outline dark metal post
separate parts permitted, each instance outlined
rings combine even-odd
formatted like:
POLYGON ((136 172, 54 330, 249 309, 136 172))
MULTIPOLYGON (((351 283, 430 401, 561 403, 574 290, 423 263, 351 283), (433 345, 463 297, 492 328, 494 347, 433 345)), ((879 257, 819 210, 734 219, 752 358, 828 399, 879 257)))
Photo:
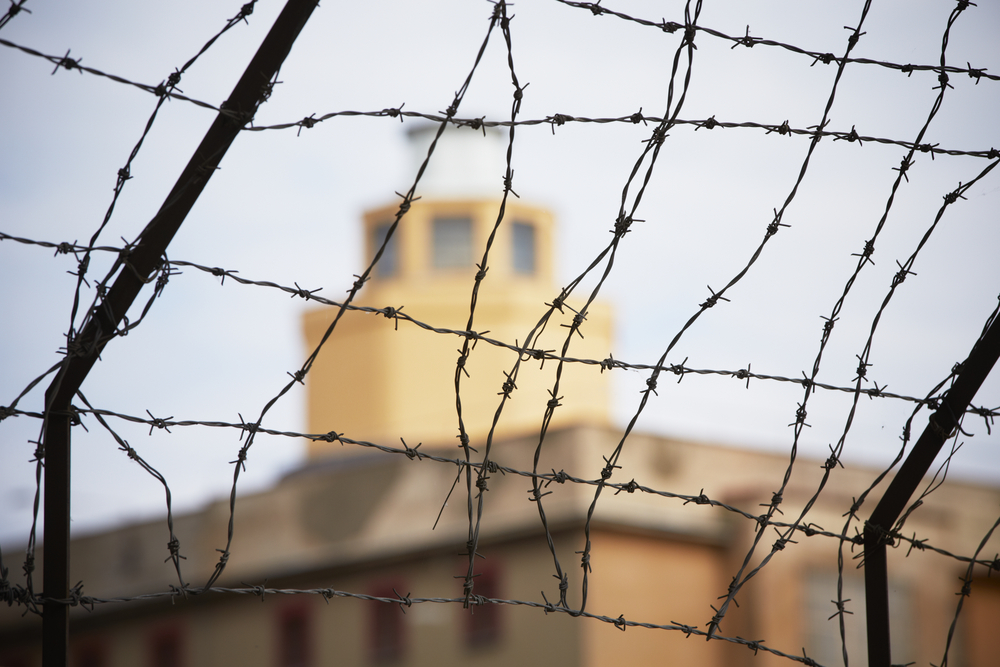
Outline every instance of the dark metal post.
POLYGON ((887 562, 886 550, 887 536, 943 445, 950 435, 1000 356, 1000 318, 996 318, 991 324, 969 354, 952 386, 945 394, 937 411, 930 416, 928 424, 873 512, 864 529, 864 557, 868 650, 868 663, 870 667, 891 667, 890 649, 887 562))
POLYGON ((289 0, 228 99, 153 220, 147 225, 105 298, 90 313, 72 348, 68 345, 65 363, 46 392, 44 546, 43 667, 66 667, 68 658, 69 610, 66 604, 50 600, 65 600, 69 595, 70 441, 70 408, 72 399, 108 342, 115 336, 123 317, 150 277, 160 268, 163 254, 236 136, 270 94, 271 83, 301 30, 317 5, 319 0, 289 0))
MULTIPOLYGON (((45 456, 43 584, 43 594, 46 599, 67 599, 69 593, 70 488, 70 420, 67 412, 54 410, 48 402, 46 406, 47 419, 44 434, 45 456)), ((46 601, 43 606, 43 654, 46 667, 56 664, 66 665, 65 658, 56 663, 49 656, 66 656, 68 649, 68 605, 46 601)))

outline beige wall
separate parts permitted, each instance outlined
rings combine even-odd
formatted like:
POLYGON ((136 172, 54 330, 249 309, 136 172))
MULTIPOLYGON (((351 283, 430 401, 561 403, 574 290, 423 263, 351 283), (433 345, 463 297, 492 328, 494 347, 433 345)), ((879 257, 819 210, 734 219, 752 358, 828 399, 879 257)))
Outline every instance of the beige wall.
MULTIPOLYGON (((457 446, 459 434, 455 395, 456 364, 464 339, 454 334, 433 334, 405 321, 395 322, 380 315, 355 311, 345 313, 309 374, 309 432, 324 433, 334 430, 354 439, 398 447, 402 436, 411 447, 418 444, 457 446)), ((475 267, 443 270, 431 267, 429 242, 434 217, 472 216, 474 257, 477 264, 497 216, 499 201, 422 201, 415 203, 398 228, 399 272, 392 277, 373 277, 360 294, 356 305, 400 308, 416 320, 459 331, 467 329, 475 267)), ((489 270, 480 288, 472 330, 504 342, 524 341, 561 289, 552 281, 552 216, 542 209, 508 202, 505 221, 528 221, 536 227, 536 274, 519 276, 512 268, 510 225, 500 227, 488 264, 489 270)), ((502 398, 498 395, 517 358, 515 352, 480 342, 471 353, 461 380, 463 417, 473 447, 482 447, 502 398)), ((555 377, 556 363, 530 360, 521 364, 512 398, 504 405, 497 433, 500 439, 538 431, 555 377)), ((596 366, 567 364, 563 372, 558 395, 566 397, 553 420, 554 427, 576 424, 607 425, 609 377, 596 366)), ((611 352, 611 311, 605 303, 591 305, 581 331, 585 337, 575 336, 567 354, 571 357, 605 359, 611 352)), ((553 316, 534 348, 561 351, 574 315, 569 308, 553 316)), ((329 306, 306 313, 304 327, 308 350, 314 350, 337 313, 329 306)), ((364 221, 369 246, 374 225, 393 220, 395 207, 371 211, 364 221)), ((340 444, 313 442, 310 450, 313 456, 346 451, 340 444)), ((569 300, 571 307, 582 308, 583 293, 569 300)))
MULTIPOLYGON (((436 530, 430 530, 454 477, 454 466, 377 454, 368 458, 317 462, 266 491, 241 497, 237 504, 236 539, 222 585, 260 584, 370 592, 381 582, 395 581, 415 597, 460 596, 467 524, 464 487, 459 485, 436 530)), ((754 538, 753 522, 723 509, 640 492, 615 494, 604 492, 594 517, 588 612, 656 624, 676 622, 704 628, 754 538)), ((79 642, 104 639, 113 649, 115 664, 145 664, 150 633, 176 622, 182 626, 192 664, 218 664, 230 652, 247 652, 243 664, 275 665, 275 618, 287 604, 314 606, 319 655, 347 656, 345 664, 366 664, 370 602, 312 597, 241 599, 215 595, 186 601, 98 605, 95 610, 73 609, 73 627, 79 642)), ((552 664, 604 664, 627 658, 636 664, 779 665, 786 660, 672 631, 629 628, 624 633, 607 624, 526 607, 504 607, 504 644, 478 654, 475 665, 532 661, 533 651, 552 651, 552 664)), ((818 656, 814 632, 837 633, 834 605, 837 539, 800 535, 743 588, 723 623, 720 634, 758 640, 781 650, 818 656)), ((786 457, 638 435, 630 438, 612 481, 630 480, 679 494, 704 494, 752 512, 762 512, 787 461, 786 457)), ((551 556, 539 528, 537 505, 527 501, 528 479, 514 475, 493 474, 485 497, 480 566, 496 566, 504 581, 503 596, 524 600, 558 599, 551 556)), ((964 565, 945 555, 901 547, 888 551, 895 619, 908 622, 914 661, 939 663, 960 590, 964 565)), ((166 529, 162 520, 74 540, 73 579, 85 581, 85 594, 128 595, 165 589, 176 581, 166 557, 166 529)), ((905 531, 958 554, 972 554, 993 520, 1000 494, 996 489, 947 483, 908 519, 905 531)), ((544 502, 562 566, 570 577, 569 605, 580 604, 582 526, 595 486, 551 484, 544 502)), ((409 608, 405 622, 412 631, 407 664, 466 664, 461 605, 409 608)), ((996 582, 980 567, 958 631, 951 665, 981 665, 995 650, 1000 603, 996 582)), ((220 500, 201 512, 176 519, 186 580, 200 586, 216 564, 228 521, 228 501, 220 500)), ((593 480, 620 436, 614 429, 577 428, 551 432, 540 465, 593 480)), ((844 508, 867 486, 872 470, 839 468, 808 517, 827 530, 840 531, 844 508)), ((20 617, 21 608, 0 606, 0 646, 38 656, 38 617, 20 617)), ((784 519, 793 519, 809 499, 822 472, 819 462, 802 458, 784 498, 784 519)), ((536 438, 526 437, 497 443, 496 460, 519 469, 530 469, 536 438)), ((849 590, 849 632, 864 632, 862 596, 849 590)), ((768 528, 750 568, 768 554, 777 535, 768 528)), ((845 575, 857 583, 860 573, 847 545, 845 575)), ((1000 550, 1000 536, 994 535, 981 552, 987 559, 1000 550)), ((18 584, 16 550, 3 554, 18 584)), ((859 513, 868 516, 874 500, 859 513)))
MULTIPOLYGON (((220 594, 170 603, 117 605, 75 622, 70 655, 77 658, 81 647, 101 646, 107 667, 133 667, 150 664, 150 641, 157 633, 175 632, 180 639, 185 667, 215 667, 219 665, 266 667, 278 665, 278 629, 280 616, 291 608, 307 613, 310 628, 309 639, 313 665, 373 665, 371 649, 373 606, 383 603, 340 597, 327 600, 317 595, 255 597, 220 594)), ((421 603, 406 609, 402 616, 405 648, 402 659, 391 664, 403 667, 431 667, 437 665, 465 665, 483 667, 518 664, 581 665, 581 634, 586 628, 564 613, 545 616, 541 609, 516 606, 501 607, 499 640, 494 644, 477 647, 467 645, 464 634, 468 614, 476 612, 456 604, 421 603)), ((412 597, 460 597, 467 559, 460 555, 463 545, 456 544, 447 550, 412 558, 405 562, 375 564, 340 572, 330 572, 268 581, 268 586, 306 589, 320 587, 373 595, 389 585, 412 597)), ((502 598, 532 599, 541 587, 554 588, 548 581, 551 559, 542 539, 521 539, 482 546, 483 562, 498 573, 502 598)), ((561 556, 568 561, 572 556, 572 546, 568 540, 561 556)), ((37 646, 28 656, 30 664, 39 664, 37 646)))
POLYGON ((978 577, 974 581, 971 595, 966 599, 959 626, 960 639, 966 641, 965 656, 969 665, 984 665, 996 664, 1000 655, 1000 579, 995 572, 992 578, 978 577))
MULTIPOLYGON (((703 622, 714 614, 706 602, 725 575, 722 566, 723 549, 703 544, 664 540, 661 536, 632 534, 604 530, 595 532, 593 539, 592 564, 593 570, 588 597, 588 609, 599 614, 660 625, 683 624, 704 628, 703 622)), ((585 664, 595 667, 612 664, 711 667, 725 665, 722 642, 710 642, 696 636, 687 637, 680 631, 628 627, 625 631, 603 622, 585 621, 586 629, 584 642, 585 664)))

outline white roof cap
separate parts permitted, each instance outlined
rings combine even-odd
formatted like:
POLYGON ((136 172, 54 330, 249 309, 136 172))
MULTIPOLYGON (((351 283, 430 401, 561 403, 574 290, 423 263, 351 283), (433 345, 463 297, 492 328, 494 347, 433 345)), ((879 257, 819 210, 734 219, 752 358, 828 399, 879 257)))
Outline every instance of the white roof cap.
MULTIPOLYGON (((438 141, 428 166, 417 187, 417 196, 460 198, 473 197, 487 197, 498 198, 502 195, 506 161, 506 132, 499 128, 484 128, 477 129, 448 125, 438 141)), ((411 160, 410 178, 415 176, 439 127, 438 123, 428 124, 421 123, 410 128, 408 132, 410 144, 411 160)))

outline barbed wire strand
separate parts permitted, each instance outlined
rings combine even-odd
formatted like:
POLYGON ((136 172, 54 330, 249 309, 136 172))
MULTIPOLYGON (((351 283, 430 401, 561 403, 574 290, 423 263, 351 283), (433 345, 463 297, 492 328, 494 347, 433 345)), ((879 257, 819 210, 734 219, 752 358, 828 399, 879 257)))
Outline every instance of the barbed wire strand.
MULTIPOLYGON (((752 371, 748 368, 733 369, 709 369, 692 367, 683 363, 673 364, 642 363, 613 358, 599 359, 564 356, 553 351, 530 347, 493 338, 480 332, 436 326, 415 318, 398 308, 362 306, 335 301, 317 294, 318 290, 310 290, 297 286, 286 286, 272 281, 248 279, 239 275, 239 271, 206 266, 182 260, 171 260, 161 271, 180 276, 172 267, 180 266, 193 268, 220 278, 224 282, 228 278, 244 285, 272 288, 303 299, 338 308, 342 306, 349 311, 381 316, 414 325, 428 332, 459 337, 520 353, 531 359, 598 366, 603 370, 617 369, 630 370, 657 370, 661 373, 671 373, 679 377, 689 374, 700 375, 715 375, 738 380, 758 380, 807 385, 814 389, 854 394, 857 388, 812 381, 805 377, 793 377, 752 371)), ((18 403, 45 378, 62 366, 61 361, 30 382, 8 406, 0 406, 0 421, 8 417, 22 415, 41 418, 41 413, 16 410, 18 403)), ((882 398, 933 405, 933 400, 890 392, 883 386, 860 390, 861 394, 873 399, 882 398)), ((7 240, 44 247, 72 247, 80 250, 84 246, 44 241, 34 241, 0 232, 0 241, 7 240)), ((984 417, 987 428, 991 426, 991 420, 1000 415, 1000 409, 972 405, 966 412, 984 417)), ((102 250, 117 253, 123 249, 116 247, 93 247, 94 251, 102 250)), ((134 327, 138 322, 129 324, 134 327)))
MULTIPOLYGON (((710 634, 716 630, 725 616, 731 603, 749 577, 758 572, 761 566, 744 575, 764 535, 765 530, 758 530, 755 535, 740 567, 734 576, 723 601, 714 615, 708 624, 710 634)), ((785 490, 790 480, 797 454, 799 439, 805 424, 806 411, 805 406, 811 391, 807 385, 804 389, 803 402, 796 413, 796 418, 792 425, 794 432, 788 463, 780 488, 772 495, 772 501, 765 512, 769 519, 777 512, 785 490)), ((808 168, 811 157, 819 141, 819 137, 814 137, 805 156, 796 181, 780 210, 776 210, 774 219, 768 229, 768 233, 754 257, 755 260, 766 242, 783 225, 782 220, 785 211, 795 196, 808 168)), ((823 112, 822 118, 815 128, 822 129, 826 126, 846 64, 843 58, 838 65, 833 84, 823 112)), ((856 27, 847 29, 852 32, 848 38, 844 58, 848 57, 862 35, 862 28, 870 7, 870 1, 866 1, 862 10, 856 27)), ((785 543, 780 540, 772 547, 771 556, 776 551, 784 548, 785 543)), ((728 284, 720 294, 728 289, 728 284)))
MULTIPOLYGON (((944 666, 948 664, 948 654, 951 649, 954 638, 957 625, 966 598, 970 595, 973 582, 973 572, 976 564, 973 560, 969 565, 962 579, 963 584, 961 590, 957 594, 959 598, 954 616, 948 630, 943 657, 940 664, 944 666)), ((1000 516, 984 535, 973 557, 974 559, 982 552, 993 533, 1000 524, 1000 516)))
MULTIPOLYGON (((74 252, 78 262, 76 275, 77 281, 66 339, 65 355, 62 361, 50 371, 64 367, 76 353, 80 352, 76 332, 82 331, 98 308, 98 303, 107 293, 107 286, 120 268, 129 269, 128 260, 135 243, 126 243, 125 247, 120 250, 111 268, 102 280, 95 285, 93 302, 87 311, 83 322, 77 327, 75 323, 83 285, 89 285, 85 276, 90 264, 90 250, 83 250, 83 260, 74 252)), ((112 216, 118 199, 126 182, 131 179, 131 166, 151 129, 164 100, 169 96, 167 91, 176 88, 182 73, 188 70, 195 62, 218 38, 250 13, 256 0, 242 6, 239 15, 228 21, 226 26, 206 43, 196 55, 187 61, 181 70, 176 70, 159 89, 161 93, 157 104, 147 122, 139 140, 132 150, 124 167, 118 171, 114 195, 102 221, 87 247, 92 247, 112 216)), ((44 458, 43 436, 47 428, 48 411, 46 411, 41 428, 36 455, 36 485, 28 550, 26 558, 33 562, 39 513, 42 475, 41 470, 44 458)), ((170 275, 169 271, 159 272, 151 278, 156 280, 156 287, 140 318, 144 318, 153 302, 162 292, 170 275)), ((124 335, 140 322, 129 323, 126 316, 124 328, 104 335, 109 338, 119 335, 124 335)), ((78 60, 68 59, 68 52, 59 64, 67 69, 82 69, 78 60)), ((62 381, 57 375, 56 391, 62 381)), ((56 254, 67 250, 61 245, 56 254)), ((29 572, 34 569, 26 564, 25 570, 29 572)), ((41 380, 44 375, 36 379, 34 385, 41 380)), ((105 301, 103 307, 109 307, 105 301)))
MULTIPOLYGON (((741 37, 731 36, 709 27, 697 26, 696 30, 733 43, 733 48, 740 46, 752 48, 758 45, 776 47, 813 58, 812 66, 821 61, 825 65, 835 63, 874 65, 898 70, 909 75, 916 71, 925 71, 967 73, 978 82, 982 78, 1000 80, 999 75, 987 75, 985 69, 975 69, 970 66, 965 70, 948 66, 915 65, 911 64, 902 65, 865 58, 836 57, 833 53, 812 51, 797 46, 768 39, 749 36, 749 25, 746 35, 741 37)), ((662 20, 658 22, 632 16, 611 9, 599 3, 581 2, 570 0, 557 0, 555 1, 572 7, 591 11, 595 16, 608 15, 649 27, 653 27, 671 34, 684 26, 675 22, 662 20)), ((975 5, 967 0, 959 0, 960 4, 975 5)))
MULTIPOLYGON (((166 512, 166 519, 169 538, 167 545, 170 555, 167 559, 173 563, 181 589, 184 590, 186 585, 181 574, 180 560, 187 558, 179 554, 180 542, 174 532, 174 526, 172 504, 172 495, 168 484, 164 476, 144 459, 138 453, 132 446, 115 432, 99 412, 93 410, 92 406, 81 391, 77 391, 77 396, 91 409, 91 413, 119 445, 119 449, 162 484, 165 492, 166 512)), ((150 434, 159 421, 150 415, 153 422, 150 429, 150 434)))
POLYGON ((11 19, 22 11, 29 13, 33 13, 28 9, 24 8, 24 4, 26 4, 27 0, 19 0, 17 1, 11 0, 8 8, 5 14, 0 19, 0 29, 2 29, 11 19))
MULTIPOLYGON (((483 459, 484 465, 480 468, 475 484, 478 491, 474 497, 471 467, 465 466, 467 504, 469 515, 467 549, 468 567, 463 584, 465 595, 464 607, 468 608, 474 593, 476 559, 481 523, 489 477, 485 473, 491 450, 496 419, 487 437, 483 459)), ((509 127, 503 182, 503 191, 495 222, 487 239, 482 257, 474 278, 466 329, 472 331, 480 286, 487 274, 489 255, 499 228, 504 219, 508 197, 512 193, 516 195, 512 188, 513 178, 512 157, 514 148, 515 128, 513 124, 509 127)), ((514 91, 511 104, 511 123, 515 121, 520 110, 524 89, 520 84, 514 68, 510 22, 513 17, 508 16, 506 0, 497 0, 490 24, 499 24, 506 48, 508 66, 514 91)), ((465 338, 456 363, 454 378, 456 409, 460 442, 467 462, 471 460, 472 449, 462 413, 461 382, 463 373, 467 375, 466 363, 471 353, 469 338, 465 338)))
MULTIPOLYGON (((234 532, 236 493, 240 472, 244 469, 248 451, 253 443, 264 417, 273 405, 297 383, 303 382, 320 351, 332 334, 347 309, 341 306, 316 348, 300 369, 293 374, 290 382, 286 383, 278 393, 266 403, 256 421, 246 424, 247 441, 241 448, 234 463, 233 483, 230 494, 230 514, 226 547, 219 550, 221 554, 219 562, 204 588, 211 588, 225 569, 230 553, 234 532)), ((439 127, 413 183, 407 192, 392 224, 389 228, 381 246, 369 265, 355 281, 344 304, 350 304, 367 281, 412 202, 416 200, 417 187, 432 156, 437 143, 446 126, 443 122, 439 127)), ((456 93, 446 115, 450 117, 455 115, 483 55, 496 22, 496 18, 491 18, 490 25, 473 65, 462 86, 456 93)))
MULTIPOLYGON (((835 305, 831 315, 825 319, 822 337, 810 380, 814 381, 818 374, 824 350, 833 330, 834 323, 856 277, 869 261, 874 249, 874 242, 885 223, 908 162, 912 157, 912 151, 904 160, 893 186, 883 214, 870 241, 866 242, 865 250, 861 254, 854 273, 848 280, 842 295, 835 305)), ((856 379, 856 389, 843 432, 837 446, 831 448, 831 455, 818 488, 812 499, 808 502, 799 520, 803 518, 824 488, 829 477, 836 468, 855 414, 860 396, 860 385, 865 379, 871 340, 882 310, 876 315, 865 354, 858 357, 860 361, 856 379)), ((799 437, 806 418, 808 400, 812 393, 810 387, 806 384, 802 401, 796 414, 795 429, 791 459, 784 482, 773 498, 771 512, 776 510, 791 474, 799 437)), ((745 582, 762 569, 777 552, 783 550, 790 536, 790 531, 779 535, 779 539, 757 567, 750 571, 743 580, 745 582)), ((925 132, 941 105, 947 81, 946 76, 926 122, 919 132, 915 143, 919 144, 925 132)), ((941 61, 943 65, 950 30, 961 9, 955 9, 951 15, 943 36, 941 61)), ((839 614, 841 635, 842 652, 846 667, 848 658, 843 614, 839 614)), ((838 598, 835 603, 839 613, 843 606, 843 572, 841 566, 838 576, 838 598)), ((722 608, 723 612, 734 594, 742 585, 737 578, 722 608)), ((851 49, 861 33, 859 25, 852 36, 851 49)), ((936 225, 943 212, 942 208, 926 236, 924 242, 936 225)), ((757 545, 755 541, 747 557, 747 563, 757 545)), ((891 295, 892 289, 883 304, 883 311, 891 295)), ((761 530, 758 534, 758 539, 763 535, 761 530)))
MULTIPOLYGON (((689 636, 702 636, 747 646, 810 665, 818 664, 803 652, 802 656, 786 654, 754 640, 727 637, 717 632, 729 604, 741 588, 798 534, 838 540, 838 585, 836 602, 844 663, 848 661, 844 615, 847 613, 843 597, 844 546, 860 544, 859 535, 847 537, 861 503, 901 460, 909 439, 911 421, 924 406, 934 408, 941 400, 940 390, 955 377, 955 369, 922 399, 885 392, 876 382, 874 388, 864 388, 872 343, 885 306, 911 270, 917 257, 947 209, 994 169, 1000 153, 993 148, 966 152, 923 143, 923 135, 940 107, 951 74, 966 74, 977 82, 999 80, 984 69, 958 68, 946 64, 945 55, 950 29, 958 15, 972 3, 960 1, 949 17, 938 65, 903 65, 849 56, 861 33, 869 4, 867 2, 857 28, 848 27, 851 33, 845 55, 841 58, 750 35, 735 37, 697 24, 701 3, 698 1, 692 18, 689 2, 685 5, 685 24, 631 17, 598 4, 558 0, 567 6, 590 11, 596 16, 610 14, 670 34, 683 29, 668 86, 667 110, 662 118, 637 113, 615 118, 588 118, 555 113, 542 119, 518 119, 523 92, 514 68, 507 6, 503 0, 493 4, 490 27, 463 86, 445 112, 434 114, 402 110, 402 106, 367 112, 333 111, 318 118, 314 114, 294 123, 253 127, 251 118, 246 131, 309 128, 327 119, 353 116, 429 119, 439 127, 411 188, 405 194, 395 219, 367 269, 356 280, 346 300, 340 303, 315 294, 318 291, 243 278, 237 272, 164 258, 155 276, 156 285, 137 322, 128 322, 111 336, 122 335, 141 323, 171 276, 180 274, 176 267, 185 266, 242 284, 274 289, 336 308, 338 311, 319 344, 292 378, 264 407, 255 422, 241 423, 174 420, 154 417, 151 412, 148 419, 94 408, 81 393, 78 394, 88 409, 71 408, 71 424, 83 426, 82 416, 93 415, 119 447, 165 487, 169 544, 167 545, 180 584, 169 591, 125 598, 96 598, 82 595, 82 583, 73 589, 64 604, 85 605, 210 592, 259 595, 263 599, 265 594, 321 594, 327 600, 342 596, 404 606, 419 602, 460 603, 467 607, 491 603, 539 608, 608 622, 623 631, 627 626, 679 630, 689 636), (267 589, 261 586, 238 589, 213 586, 223 571, 233 542, 237 479, 257 433, 342 443, 457 467, 456 484, 464 471, 466 479, 469 537, 466 555, 470 561, 460 598, 410 598, 409 595, 395 599, 325 589, 267 589), (775 216, 750 262, 718 293, 709 288, 711 295, 675 336, 656 364, 626 363, 613 357, 603 360, 575 358, 568 355, 574 335, 579 335, 587 314, 613 267, 619 242, 632 226, 668 128, 693 125, 694 129, 721 127, 763 129, 767 134, 808 136, 811 142, 797 179, 780 210, 775 209, 775 216), (817 144, 824 136, 861 145, 866 142, 897 145, 908 151, 899 168, 881 219, 860 255, 856 267, 829 316, 824 319, 824 331, 811 376, 801 378, 752 373, 749 364, 745 370, 698 369, 665 361, 679 339, 703 312, 721 300, 728 301, 723 295, 750 270, 768 240, 781 226, 784 213, 794 198, 817 144), (548 124, 553 131, 568 122, 603 124, 653 122, 656 125, 623 189, 622 200, 611 241, 576 279, 561 291, 522 342, 512 344, 473 330, 480 283, 486 278, 489 254, 505 213, 507 195, 512 192, 515 127, 548 124), (690 496, 640 485, 610 481, 627 438, 653 392, 660 373, 673 373, 681 379, 688 372, 750 381, 751 378, 800 384, 805 394, 792 426, 795 428, 785 479, 762 516, 699 494, 690 496), (402 320, 429 332, 463 338, 455 373, 456 410, 463 458, 449 458, 411 448, 403 440, 402 448, 353 439, 341 433, 307 434, 263 428, 264 415, 295 383, 301 383, 340 319, 348 310, 402 320), (742 566, 706 631, 671 621, 670 626, 628 621, 623 617, 600 616, 587 611, 591 520, 603 488, 634 493, 635 491, 684 502, 720 508, 755 523, 755 537, 742 566), (417 186, 446 127, 506 127, 508 130, 506 165, 499 214, 484 249, 471 292, 469 317, 464 331, 433 326, 391 307, 354 306, 353 300, 368 279, 404 215, 417 197, 417 186), (780 48, 812 58, 814 63, 837 63, 838 71, 820 124, 803 130, 775 124, 715 121, 715 116, 704 120, 683 120, 678 117, 690 80, 695 37, 698 33, 732 42, 734 47, 761 45, 780 48), (195 589, 182 581, 178 542, 173 532, 171 493, 165 478, 112 429, 105 416, 168 430, 174 426, 231 427, 249 437, 239 450, 230 494, 228 540, 218 564, 205 586, 195 589), (875 317, 862 355, 853 388, 824 384, 817 381, 821 358, 835 322, 857 277, 869 262, 901 182, 912 164, 916 152, 934 155, 970 156, 992 160, 974 179, 944 196, 945 202, 906 263, 901 264, 875 317), (599 365, 601 371, 615 368, 651 371, 641 401, 615 448, 608 454, 599 479, 576 478, 553 469, 552 474, 539 471, 540 455, 553 414, 560 404, 559 388, 564 364, 599 365), (478 541, 489 478, 498 471, 531 479, 530 500, 536 503, 561 588, 558 604, 477 596, 473 591, 478 541), (853 126, 850 132, 826 130, 838 83, 846 64, 876 65, 911 75, 915 70, 938 74, 939 92, 929 116, 914 142, 860 135, 853 126), (860 397, 898 399, 915 404, 903 430, 903 443, 895 459, 854 502, 839 533, 824 530, 804 519, 821 494, 833 469, 839 465, 860 397), (806 425, 806 404, 816 389, 852 393, 852 402, 842 434, 824 465, 824 473, 816 491, 792 522, 775 521, 783 492, 790 480, 801 431, 806 425), (551 398, 546 405, 530 472, 500 465, 491 458, 493 438, 506 402, 516 389, 515 381, 522 362, 531 359, 556 362, 551 398), (485 447, 478 461, 474 461, 462 415, 461 376, 467 359, 479 341, 517 353, 510 373, 507 372, 485 447), (562 571, 541 499, 551 483, 594 486, 594 495, 583 527, 587 545, 582 553, 583 576, 580 608, 571 608, 565 599, 569 576, 562 571), (473 75, 488 44, 491 31, 499 23, 507 48, 508 69, 515 89, 510 120, 465 119, 456 115, 473 75), (585 278, 604 264, 596 285, 580 309, 574 311, 573 324, 563 325, 569 330, 559 354, 535 345, 556 310, 563 312, 567 299, 585 278), (767 527, 777 529, 779 538, 762 562, 743 575, 767 527), (684 87, 676 105, 671 105, 680 52, 688 53, 684 87), (646 163, 643 180, 627 210, 626 203, 641 166, 646 163)), ((89 318, 107 282, 119 270, 129 270, 128 255, 134 244, 126 243, 123 247, 96 246, 97 239, 109 221, 125 182, 131 178, 131 167, 165 99, 188 101, 224 114, 232 112, 186 97, 175 90, 181 76, 221 35, 252 13, 254 1, 243 5, 239 13, 180 69, 158 86, 146 86, 83 65, 66 56, 55 57, 0 39, 0 44, 49 61, 58 69, 74 70, 111 79, 158 96, 157 104, 125 165, 119 172, 112 201, 101 225, 87 245, 35 241, 0 233, 0 239, 57 249, 55 255, 72 254, 77 262, 75 298, 67 336, 66 359, 73 353, 73 331, 83 286, 91 287, 85 278, 93 251, 117 253, 111 273, 95 285, 95 303, 87 312, 89 318)), ((37 612, 41 603, 54 601, 34 593, 32 578, 46 414, 18 409, 18 405, 44 378, 60 368, 65 359, 32 381, 6 407, 0 407, 0 418, 24 416, 41 420, 41 433, 37 442, 34 461, 36 464, 35 504, 25 563, 25 586, 12 586, 0 551, 0 600, 25 606, 26 611, 37 612)), ((957 450, 961 426, 955 435, 955 443, 938 471, 888 534, 895 544, 909 544, 909 551, 928 551, 969 564, 963 583, 963 591, 948 634, 944 660, 946 661, 963 601, 972 583, 973 568, 977 565, 1000 572, 1000 557, 992 560, 978 558, 1000 520, 986 534, 973 556, 961 556, 927 543, 927 540, 901 535, 906 519, 942 484, 957 450)), ((1000 408, 970 407, 965 414, 983 416, 988 431, 1000 408)), ((25 0, 11 1, 11 6, 0 20, 0 29, 23 8, 25 0)))

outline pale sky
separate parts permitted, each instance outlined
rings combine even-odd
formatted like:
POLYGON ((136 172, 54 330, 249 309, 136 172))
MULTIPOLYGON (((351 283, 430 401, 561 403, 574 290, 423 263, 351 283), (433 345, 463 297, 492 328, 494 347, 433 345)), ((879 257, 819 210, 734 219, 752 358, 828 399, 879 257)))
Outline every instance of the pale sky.
MULTIPOLYGON (((362 210, 391 201, 413 181, 405 138, 411 119, 336 117, 310 128, 244 132, 234 144, 167 252, 170 258, 236 270, 242 277, 300 286, 340 300, 363 265, 358 224, 362 210)), ((810 138, 749 128, 699 129, 683 124, 670 130, 630 233, 601 295, 616 311, 615 359, 652 364, 702 301, 741 271, 796 181, 810 138)), ((797 377, 813 368, 822 327, 884 211, 905 147, 869 141, 859 144, 827 138, 820 142, 781 229, 746 276, 684 335, 666 363, 705 368, 797 377)), ((255 418, 307 356, 300 332, 303 301, 186 269, 172 279, 140 328, 110 343, 82 389, 93 405, 132 415, 232 422, 255 418)), ((86 243, 105 215, 117 176, 155 107, 154 95, 100 77, 67 70, 3 45, 0 55, 0 232, 41 241, 86 243)), ((325 1, 306 25, 255 124, 272 125, 336 111, 395 108, 431 113, 443 112, 468 73, 493 11, 488 2, 325 1)), ((900 395, 923 396, 965 357, 1000 295, 1000 168, 984 177, 947 211, 877 325, 868 377, 900 395)), ((664 113, 671 60, 683 36, 547 0, 521 0, 512 9, 513 64, 525 91, 520 119, 542 119, 558 114, 592 118, 664 113)), ((557 275, 563 284, 578 276, 608 242, 626 180, 653 125, 569 123, 518 127, 514 151, 514 188, 523 200, 551 207, 558 219, 557 275)), ((170 6, 122 2, 30 3, 1 30, 0 38, 51 55, 83 58, 80 64, 153 86, 183 64, 242 6, 240 2, 179 1, 170 6)), ((837 67, 762 43, 749 49, 699 31, 682 119, 758 123, 804 129, 820 122, 837 67)), ((872 259, 853 287, 823 359, 818 381, 850 387, 872 322, 898 267, 913 253, 948 193, 973 179, 991 162, 982 157, 918 154, 896 196, 872 259)), ((8 405, 28 383, 58 361, 73 296, 75 259, 43 248, 0 241, 0 405, 8 405)), ((801 386, 689 374, 679 386, 667 375, 638 423, 640 430, 787 452, 801 386)), ((90 418, 73 433, 73 518, 78 532, 163 515, 163 492, 90 418)), ((936 73, 852 63, 840 82, 827 130, 913 142, 938 95, 936 73)), ((99 245, 132 241, 153 215, 215 116, 212 111, 176 99, 162 106, 99 245)), ((173 435, 115 421, 115 429, 166 476, 181 512, 229 492, 239 433, 223 429, 175 428, 173 435)), ((707 2, 697 23, 728 35, 759 37, 841 56, 864 3, 707 2)), ((853 57, 904 64, 937 65, 950 3, 874 2, 853 57)), ((923 142, 951 150, 984 151, 1000 146, 1000 82, 956 73, 923 142)), ((38 421, 24 416, 0 422, 0 539, 4 548, 25 541, 31 516, 38 421)), ((178 85, 185 95, 217 105, 226 98, 282 6, 266 0, 203 55, 178 85)), ((883 466, 896 453, 909 402, 863 399, 846 445, 845 460, 883 466)), ((958 16, 946 53, 948 65, 1000 71, 996 38, 1000 7, 984 2, 958 16)), ((512 90, 502 35, 496 30, 457 116, 508 120, 512 90)), ((851 396, 822 390, 812 400, 800 453, 822 459, 843 430, 851 396)), ((261 437, 251 450, 241 491, 262 489, 303 460, 302 442, 261 437)), ((964 479, 1000 484, 998 440, 977 416, 951 473, 964 479)), ((646 372, 615 370, 611 374, 615 421, 623 426, 636 410, 646 372)), ((304 389, 296 388, 268 412, 265 427, 304 431, 304 389)), ((684 22, 684 3, 608 1, 603 6, 649 20, 684 22)), ((992 377, 973 404, 1000 407, 1000 381, 992 377)), ((20 410, 40 411, 47 379, 20 402, 20 410)), ((110 266, 108 254, 95 254, 89 276, 96 279, 110 266)))

